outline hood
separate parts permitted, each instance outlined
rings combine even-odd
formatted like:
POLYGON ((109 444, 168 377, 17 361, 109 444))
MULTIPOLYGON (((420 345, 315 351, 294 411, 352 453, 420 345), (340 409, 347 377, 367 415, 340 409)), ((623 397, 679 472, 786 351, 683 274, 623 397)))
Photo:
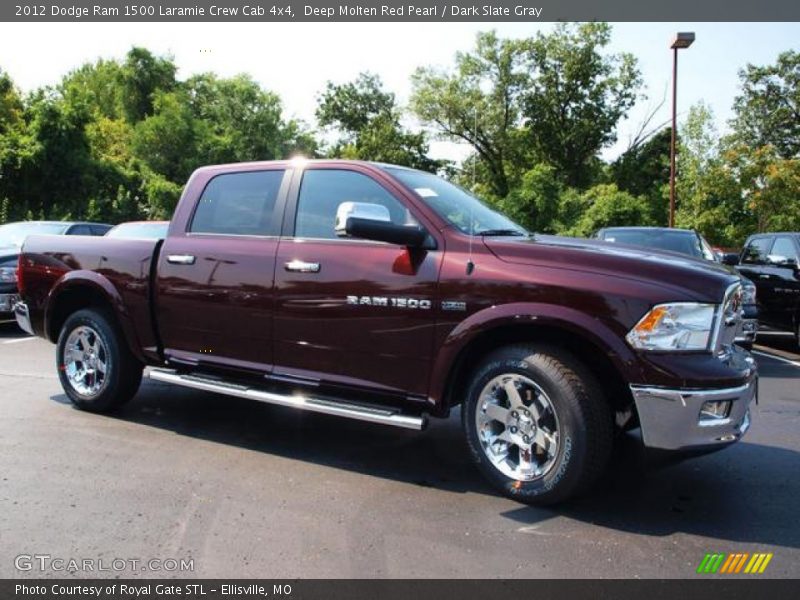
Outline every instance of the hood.
MULTIPOLYGON (((685 295, 690 294, 694 300, 718 303, 723 299, 725 290, 739 279, 738 274, 731 274, 723 265, 678 254, 605 241, 546 235, 537 235, 531 238, 505 237, 484 237, 484 243, 500 260, 511 263, 537 265, 583 272, 600 273, 613 277, 644 281, 685 295)), ((676 301, 684 298, 677 296, 676 301)))

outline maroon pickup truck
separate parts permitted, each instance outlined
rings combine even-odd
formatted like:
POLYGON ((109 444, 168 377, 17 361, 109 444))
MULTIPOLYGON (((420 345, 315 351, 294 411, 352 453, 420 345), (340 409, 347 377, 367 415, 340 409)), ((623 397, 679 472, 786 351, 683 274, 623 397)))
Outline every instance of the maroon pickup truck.
POLYGON ((17 318, 22 327, 57 344, 57 370, 65 392, 78 408, 99 412, 115 409, 135 396, 146 365, 151 379, 295 408, 419 430, 429 417, 444 417, 459 406, 468 448, 479 470, 504 494, 529 503, 554 503, 586 490, 604 470, 617 431, 640 427, 645 447, 679 451, 718 449, 738 440, 750 426, 749 405, 756 395, 757 371, 750 354, 733 343, 741 322, 741 282, 722 268, 607 242, 533 235, 459 188, 434 175, 391 165, 329 160, 235 164, 200 168, 189 180, 164 240, 28 237, 20 257, 17 318))

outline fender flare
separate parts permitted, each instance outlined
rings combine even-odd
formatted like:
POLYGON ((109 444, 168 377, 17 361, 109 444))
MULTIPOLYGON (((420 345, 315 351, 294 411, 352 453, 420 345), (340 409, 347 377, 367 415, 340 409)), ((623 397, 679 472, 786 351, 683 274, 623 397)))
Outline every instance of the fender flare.
POLYGON ((611 329, 606 322, 596 317, 572 308, 553 304, 520 302, 492 306, 472 314, 453 329, 439 348, 432 372, 429 400, 434 405, 442 407, 453 370, 464 350, 480 336, 498 328, 516 325, 547 326, 566 330, 585 339, 601 350, 625 379, 631 381, 636 377, 638 360, 634 352, 624 341, 623 337, 611 329))
MULTIPOLYGON (((142 362, 147 362, 138 344, 138 337, 129 314, 121 296, 115 286, 104 276, 96 272, 88 270, 76 270, 67 272, 57 280, 49 291, 45 305, 44 320, 44 332, 50 332, 55 309, 58 305, 59 299, 66 293, 81 289, 90 289, 105 299, 111 307, 114 314, 120 326, 127 345, 135 357, 142 362)), ((57 343, 57 332, 55 338, 50 340, 57 343)))

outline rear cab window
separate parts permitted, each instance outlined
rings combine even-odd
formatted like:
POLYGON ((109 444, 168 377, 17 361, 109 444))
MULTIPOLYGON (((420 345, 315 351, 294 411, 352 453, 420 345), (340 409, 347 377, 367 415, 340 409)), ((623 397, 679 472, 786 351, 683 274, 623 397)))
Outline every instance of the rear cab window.
POLYGON ((797 250, 793 241, 790 237, 782 236, 777 238, 770 252, 770 255, 777 256, 796 261, 798 261, 798 255, 797 250))
POLYGON ((234 173, 225 173, 216 176, 209 181, 199 199, 189 227, 189 233, 204 234, 250 236, 270 236, 274 230, 273 221, 276 203, 284 176, 286 170, 265 170, 234 173))

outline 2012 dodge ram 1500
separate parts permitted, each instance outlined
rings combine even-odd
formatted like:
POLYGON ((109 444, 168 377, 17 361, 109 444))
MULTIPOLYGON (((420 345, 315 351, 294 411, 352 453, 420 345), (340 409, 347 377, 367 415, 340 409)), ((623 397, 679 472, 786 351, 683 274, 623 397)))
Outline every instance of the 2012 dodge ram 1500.
POLYGON ((757 372, 750 354, 733 344, 741 319, 740 279, 719 268, 652 251, 616 247, 611 243, 530 234, 462 189, 428 173, 390 165, 328 160, 234 164, 201 168, 190 177, 164 240, 29 237, 20 256, 18 320, 22 327, 57 344, 57 370, 65 392, 78 407, 96 412, 114 409, 135 395, 146 364, 152 379, 308 410, 415 429, 460 405, 466 441, 477 467, 502 493, 525 502, 553 504, 585 490, 601 473, 610 454, 615 428, 641 428, 645 446, 671 450, 721 448, 739 439, 749 427, 749 406, 756 394, 757 372))

